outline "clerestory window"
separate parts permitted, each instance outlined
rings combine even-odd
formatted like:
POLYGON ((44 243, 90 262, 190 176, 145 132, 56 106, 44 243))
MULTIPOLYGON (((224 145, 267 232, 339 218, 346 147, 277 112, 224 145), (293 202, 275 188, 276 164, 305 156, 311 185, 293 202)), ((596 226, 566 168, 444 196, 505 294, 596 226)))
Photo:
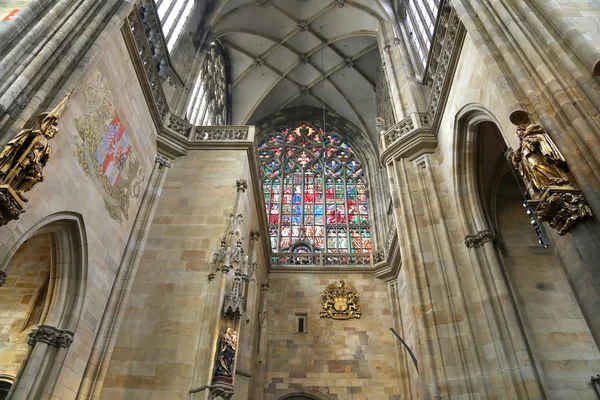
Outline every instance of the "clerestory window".
MULTIPOLYGON (((367 190, 364 169, 356 153, 345 140, 336 134, 324 132, 307 124, 301 124, 272 135, 257 146, 264 170, 263 189, 269 226, 271 247, 274 253, 294 253, 298 255, 310 253, 325 253, 345 254, 346 258, 334 258, 341 263, 356 262, 357 257, 368 262, 369 258, 358 257, 372 251, 367 190)), ((311 263, 312 258, 300 257, 306 263, 311 263)))
POLYGON ((406 0, 407 5, 406 10, 405 25, 408 31, 409 38, 423 70, 425 67, 430 50, 436 21, 440 4, 440 0, 406 0))
POLYGON ((168 50, 172 51, 178 39, 187 20, 193 11, 195 0, 156 0, 156 5, 157 11, 162 27, 164 36, 167 43, 168 50))
POLYGON ((227 119, 226 94, 226 82, 225 63, 221 52, 216 43, 212 45, 207 53, 202 66, 194 84, 187 110, 187 118, 189 122, 195 125, 224 125, 227 119))

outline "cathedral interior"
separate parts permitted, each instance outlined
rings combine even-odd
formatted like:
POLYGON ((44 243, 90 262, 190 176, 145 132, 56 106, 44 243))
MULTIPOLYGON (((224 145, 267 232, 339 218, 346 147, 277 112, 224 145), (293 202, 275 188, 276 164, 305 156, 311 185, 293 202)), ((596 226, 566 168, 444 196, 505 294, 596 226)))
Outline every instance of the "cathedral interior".
POLYGON ((600 400, 600 0, 6 0, 0 8, 0 399, 377 400, 479 399, 600 400))

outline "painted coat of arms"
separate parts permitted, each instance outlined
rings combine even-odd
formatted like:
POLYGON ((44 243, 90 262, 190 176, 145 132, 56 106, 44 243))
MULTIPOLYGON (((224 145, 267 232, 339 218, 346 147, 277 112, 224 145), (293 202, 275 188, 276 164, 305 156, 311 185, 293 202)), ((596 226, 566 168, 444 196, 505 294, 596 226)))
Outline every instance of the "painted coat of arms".
POLYGON ((136 155, 123 123, 114 107, 112 94, 107 87, 105 78, 98 72, 94 82, 85 90, 86 102, 86 109, 82 117, 74 119, 74 124, 79 134, 74 136, 76 147, 76 156, 85 173, 91 178, 101 194, 106 208, 111 218, 121 221, 129 217, 130 198, 139 198, 141 193, 141 185, 145 178, 141 166, 140 160, 136 155))
POLYGON ((320 316, 340 320, 344 319, 359 318, 361 317, 361 311, 359 303, 359 295, 355 288, 351 285, 346 283, 342 280, 335 282, 327 286, 325 290, 321 293, 322 301, 320 316))

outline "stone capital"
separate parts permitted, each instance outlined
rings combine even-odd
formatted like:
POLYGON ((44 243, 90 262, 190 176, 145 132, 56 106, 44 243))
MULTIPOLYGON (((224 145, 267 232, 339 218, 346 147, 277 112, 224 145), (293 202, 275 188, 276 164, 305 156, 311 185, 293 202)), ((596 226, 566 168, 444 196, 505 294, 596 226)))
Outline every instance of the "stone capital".
POLYGON ((173 161, 164 156, 160 154, 157 154, 155 159, 155 163, 158 163, 160 166, 168 168, 172 168, 173 166, 173 161))
POLYGON ((34 347, 38 342, 42 342, 54 347, 61 348, 68 348, 74 340, 74 333, 67 330, 63 330, 47 325, 39 325, 38 328, 32 330, 28 336, 28 345, 34 347))

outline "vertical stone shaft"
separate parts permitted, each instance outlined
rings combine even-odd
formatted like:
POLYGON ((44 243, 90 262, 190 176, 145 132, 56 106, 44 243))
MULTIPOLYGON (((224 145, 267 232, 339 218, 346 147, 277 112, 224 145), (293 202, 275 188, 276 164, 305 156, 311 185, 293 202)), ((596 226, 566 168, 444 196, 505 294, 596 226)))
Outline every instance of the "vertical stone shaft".
POLYGON ((156 160, 143 197, 118 270, 99 328, 77 397, 80 399, 99 398, 102 388, 102 384, 107 373, 110 360, 115 345, 117 334, 124 315, 143 251, 153 218, 171 162, 158 155, 156 160))

